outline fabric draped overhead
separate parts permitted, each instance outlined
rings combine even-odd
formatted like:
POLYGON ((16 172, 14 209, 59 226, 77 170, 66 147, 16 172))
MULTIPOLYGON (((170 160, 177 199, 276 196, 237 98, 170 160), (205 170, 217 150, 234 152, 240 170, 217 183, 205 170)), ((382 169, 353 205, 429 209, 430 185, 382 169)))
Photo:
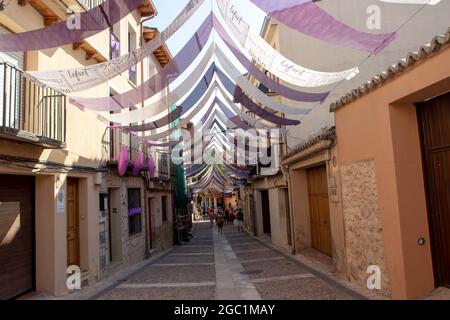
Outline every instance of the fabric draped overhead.
POLYGON ((357 67, 338 72, 322 72, 306 68, 290 60, 279 53, 262 38, 253 32, 249 25, 245 20, 244 15, 233 5, 231 0, 216 0, 221 15, 240 44, 249 55, 267 70, 282 80, 297 86, 311 88, 325 86, 351 78, 357 75, 359 71, 357 67))
POLYGON ((298 0, 284 1, 250 0, 252 2, 271 17, 297 31, 316 39, 346 47, 361 50, 378 53, 387 47, 397 37, 397 33, 381 34, 373 34, 357 30, 333 17, 311 0, 307 1, 298 0))
MULTIPOLYGON (((66 93, 76 92, 86 90, 106 82, 114 78, 123 72, 127 71, 145 58, 149 56, 185 24, 205 1, 206 0, 190 0, 183 10, 169 26, 152 40, 141 47, 125 55, 109 61, 91 66, 53 71, 30 71, 25 74, 34 81, 42 85, 51 87, 61 92, 66 93)), ((116 2, 114 0, 109 1, 116 2)))
MULTIPOLYGON (((208 162, 199 166, 185 165, 186 176, 198 179, 190 184, 195 193, 213 188, 221 192, 230 192, 248 178, 251 168, 218 164, 237 148, 239 154, 260 151, 260 143, 268 143, 267 130, 299 125, 301 121, 287 118, 283 115, 306 115, 313 109, 304 103, 322 103, 329 97, 331 85, 354 78, 358 73, 358 68, 351 66, 342 71, 328 72, 310 69, 288 59, 271 46, 251 28, 245 17, 234 4, 234 0, 216 0, 221 20, 212 11, 173 59, 155 75, 132 90, 109 97, 93 98, 70 96, 70 102, 80 108, 94 111, 113 124, 110 130, 119 129, 141 139, 142 149, 157 148, 179 149, 185 152, 183 157, 196 162, 205 160, 190 151, 201 146, 210 156, 208 162), (194 119, 198 120, 193 130, 194 140, 185 140, 179 134, 175 140, 173 133, 194 119), (248 136, 258 140, 239 145, 242 139, 237 133, 229 130, 246 130, 248 136), (230 58, 229 52, 248 73, 243 74, 230 58), (282 103, 266 94, 269 90, 284 98, 282 103), (223 41, 224 49, 217 45, 213 32, 223 41), (317 88, 327 87, 318 93, 307 92, 309 88, 317 88), (174 88, 169 87, 182 77, 183 81, 174 88), (144 102, 144 108, 129 109, 144 102), (205 137, 204 132, 209 132, 211 136, 205 137)), ((272 18, 296 31, 320 41, 377 54, 396 39, 397 33, 374 34, 358 30, 337 19, 323 9, 314 0, 249 0, 272 18)), ((94 65, 54 71, 28 71, 25 76, 42 86, 47 86, 63 93, 74 93, 93 88, 112 79, 131 68, 150 55, 182 28, 206 1, 202 0, 190 0, 170 25, 153 39, 134 51, 106 62, 94 65)), ((71 20, 55 24, 46 28, 15 34, 0 35, 0 52, 26 51, 53 48, 82 41, 109 28, 141 5, 143 0, 107 0, 102 4, 80 15, 81 29, 69 28, 71 20)), ((117 160, 119 174, 124 175, 131 166, 133 176, 137 176, 144 170, 148 170, 151 178, 155 173, 155 163, 152 156, 145 158, 144 152, 138 152, 135 159, 130 159, 129 147, 121 146, 117 160)), ((436 5, 440 0, 378 0, 382 2, 409 4, 436 5)))
POLYGON ((206 45, 213 29, 213 24, 215 29, 236 57, 247 68, 248 66, 250 74, 256 78, 267 87, 289 98, 293 98, 298 101, 311 102, 324 101, 328 95, 328 93, 319 94, 298 92, 293 95, 294 90, 277 83, 267 75, 263 73, 249 60, 244 56, 232 42, 214 14, 210 14, 187 43, 166 67, 143 84, 132 90, 112 97, 96 98, 90 98, 72 97, 71 102, 79 107, 95 111, 117 111, 139 103, 143 100, 149 99, 156 95, 173 82, 189 68, 206 45))
POLYGON ((143 0, 108 0, 98 6, 86 12, 79 13, 77 19, 79 19, 79 25, 72 24, 70 20, 57 23, 44 28, 25 32, 0 35, 0 52, 10 52, 40 50, 59 47, 65 45, 81 41, 97 34, 109 28, 118 22, 143 3, 143 0))

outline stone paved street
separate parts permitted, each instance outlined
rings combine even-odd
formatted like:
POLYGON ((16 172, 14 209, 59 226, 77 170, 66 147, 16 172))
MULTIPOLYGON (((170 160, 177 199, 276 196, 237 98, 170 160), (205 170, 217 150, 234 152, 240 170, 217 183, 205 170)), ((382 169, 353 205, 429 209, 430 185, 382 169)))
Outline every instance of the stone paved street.
POLYGON ((195 225, 194 238, 188 245, 176 247, 152 263, 94 297, 101 300, 134 299, 176 299, 199 300, 215 299, 226 300, 295 299, 325 299, 329 300, 356 299, 364 298, 342 286, 331 279, 311 269, 256 240, 246 233, 237 233, 233 226, 225 226, 223 235, 217 234, 217 227, 211 229, 208 223, 199 223, 195 225))

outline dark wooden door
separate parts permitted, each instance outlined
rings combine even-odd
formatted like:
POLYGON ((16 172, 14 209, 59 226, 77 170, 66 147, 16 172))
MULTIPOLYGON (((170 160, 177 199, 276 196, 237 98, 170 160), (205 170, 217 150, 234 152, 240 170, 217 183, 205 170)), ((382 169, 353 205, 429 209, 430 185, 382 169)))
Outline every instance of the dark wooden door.
POLYGON ((79 237, 79 207, 78 184, 78 180, 70 178, 67 181, 67 260, 68 266, 73 265, 80 266, 80 260, 79 237))
POLYGON ((264 234, 266 234, 270 235, 271 233, 270 209, 269 191, 267 190, 262 190, 261 193, 262 206, 263 220, 263 230, 264 234))
POLYGON ((331 233, 330 216, 328 190, 326 167, 325 165, 323 166, 315 167, 307 170, 308 193, 310 213, 312 247, 330 256, 332 255, 332 246, 331 233))
POLYGON ((12 298, 34 289, 34 183, 35 185, 34 177, 6 175, 0 175, 0 300, 12 298))
POLYGON ((418 113, 421 130, 422 146, 422 150, 424 161, 424 169, 427 193, 427 198, 431 243, 436 286, 443 286, 450 287, 450 94, 447 94, 418 105, 418 113))

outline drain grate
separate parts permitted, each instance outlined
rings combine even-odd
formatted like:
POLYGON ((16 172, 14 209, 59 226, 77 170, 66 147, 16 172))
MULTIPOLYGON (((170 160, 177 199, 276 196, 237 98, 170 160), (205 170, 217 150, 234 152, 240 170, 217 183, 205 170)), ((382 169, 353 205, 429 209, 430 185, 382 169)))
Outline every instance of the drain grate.
POLYGON ((241 274, 250 275, 254 275, 263 273, 263 270, 249 270, 247 271, 241 272, 241 274))

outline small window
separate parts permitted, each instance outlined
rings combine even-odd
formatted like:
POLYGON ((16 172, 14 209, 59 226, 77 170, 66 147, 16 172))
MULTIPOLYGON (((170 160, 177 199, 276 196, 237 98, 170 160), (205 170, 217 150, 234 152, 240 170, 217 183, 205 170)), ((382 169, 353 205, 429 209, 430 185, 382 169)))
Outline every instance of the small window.
POLYGON ((142 214, 141 199, 141 194, 140 189, 128 189, 128 211, 129 233, 130 237, 138 234, 142 232, 142 214))
POLYGON ((163 222, 167 222, 168 219, 167 214, 167 196, 162 196, 162 218, 163 222))

